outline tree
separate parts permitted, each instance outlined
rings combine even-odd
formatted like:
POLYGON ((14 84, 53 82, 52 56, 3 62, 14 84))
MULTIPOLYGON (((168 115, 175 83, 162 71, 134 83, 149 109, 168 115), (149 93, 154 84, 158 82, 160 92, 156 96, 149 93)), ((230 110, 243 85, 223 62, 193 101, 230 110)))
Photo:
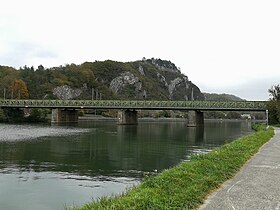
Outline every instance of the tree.
POLYGON ((241 114, 239 112, 231 111, 227 114, 227 118, 230 119, 240 119, 241 118, 241 114))
POLYGON ((25 99, 29 97, 29 93, 26 85, 24 81, 19 79, 15 79, 17 80, 14 80, 11 84, 10 88, 14 99, 25 99))
POLYGON ((4 98, 4 94, 5 94, 5 98, 9 98, 11 95, 10 91, 9 93, 10 86, 12 82, 13 81, 18 78, 18 71, 16 69, 9 67, 4 66, 0 66, 0 98, 4 98))
POLYGON ((269 102, 268 103, 269 117, 269 121, 271 124, 275 124, 280 123, 280 85, 274 85, 267 91, 269 92, 271 97, 269 102))
POLYGON ((275 85, 271 87, 272 88, 267 91, 269 92, 271 97, 272 97, 271 100, 278 101, 280 101, 280 85, 278 84, 279 85, 275 85))

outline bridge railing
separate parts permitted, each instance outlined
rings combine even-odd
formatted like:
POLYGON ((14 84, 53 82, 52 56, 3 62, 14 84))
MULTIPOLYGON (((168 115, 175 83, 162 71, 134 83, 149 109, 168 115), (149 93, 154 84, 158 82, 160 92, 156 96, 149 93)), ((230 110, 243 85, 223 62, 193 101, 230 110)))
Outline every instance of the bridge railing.
POLYGON ((74 100, 0 100, 0 107, 13 107, 46 108, 93 108, 100 109, 98 108, 111 109, 127 109, 125 108, 134 109, 176 109, 209 110, 267 110, 266 101, 235 101, 231 102, 211 101, 158 101, 136 100, 74 100))

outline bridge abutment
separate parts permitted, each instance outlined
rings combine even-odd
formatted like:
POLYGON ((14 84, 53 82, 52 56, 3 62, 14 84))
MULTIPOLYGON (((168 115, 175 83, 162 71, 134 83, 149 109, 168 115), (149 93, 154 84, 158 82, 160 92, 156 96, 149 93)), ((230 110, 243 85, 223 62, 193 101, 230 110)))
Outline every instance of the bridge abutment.
POLYGON ((194 127, 203 126, 204 124, 204 116, 203 112, 195 110, 196 111, 188 111, 188 122, 187 126, 190 127, 194 127))
POLYGON ((137 125, 138 123, 138 117, 137 112, 136 110, 132 110, 126 109, 127 110, 122 110, 118 111, 118 124, 123 125, 137 125))
POLYGON ((72 109, 52 109, 52 117, 51 122, 54 123, 59 123, 57 124, 64 123, 77 123, 78 121, 78 110, 72 109))

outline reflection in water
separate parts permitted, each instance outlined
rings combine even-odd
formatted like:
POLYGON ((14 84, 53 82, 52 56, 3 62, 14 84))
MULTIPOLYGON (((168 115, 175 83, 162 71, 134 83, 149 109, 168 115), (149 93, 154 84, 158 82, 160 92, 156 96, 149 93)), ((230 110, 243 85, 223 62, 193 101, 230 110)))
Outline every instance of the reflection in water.
POLYGON ((250 126, 245 122, 206 122, 204 127, 188 128, 183 122, 163 123, 141 123, 137 126, 122 126, 111 123, 98 122, 81 124, 76 127, 52 126, 42 125, 38 126, 30 125, 10 125, 0 124, 0 194, 14 195, 13 199, 0 195, 1 209, 22 209, 22 204, 26 205, 26 209, 61 209, 65 203, 68 207, 74 203, 79 205, 93 198, 97 198, 104 195, 121 192, 127 187, 138 183, 142 178, 144 172, 161 171, 177 164, 181 161, 188 159, 191 154, 206 152, 224 143, 225 140, 230 141, 251 132, 250 126), (14 203, 15 197, 18 202, 14 203), (46 201, 45 197, 50 195, 46 201))

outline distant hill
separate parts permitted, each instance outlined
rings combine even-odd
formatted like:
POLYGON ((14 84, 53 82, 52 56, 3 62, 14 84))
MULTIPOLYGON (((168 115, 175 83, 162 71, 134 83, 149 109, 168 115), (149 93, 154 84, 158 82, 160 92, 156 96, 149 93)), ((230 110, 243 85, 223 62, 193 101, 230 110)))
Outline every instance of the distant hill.
POLYGON ((80 65, 72 64, 50 68, 46 68, 41 65, 36 68, 25 66, 19 69, 15 69, 11 67, 4 66, 0 66, 0 98, 10 98, 52 99, 118 99, 136 99, 159 100, 204 100, 204 96, 198 87, 190 81, 186 75, 182 74, 175 64, 170 61, 152 58, 148 59, 143 58, 142 60, 131 62, 119 62, 108 60, 104 61, 86 62, 80 65))
POLYGON ((224 92, 224 94, 208 93, 203 93, 205 97, 205 100, 210 101, 245 101, 245 99, 243 99, 234 95, 229 94, 225 94, 224 92))

